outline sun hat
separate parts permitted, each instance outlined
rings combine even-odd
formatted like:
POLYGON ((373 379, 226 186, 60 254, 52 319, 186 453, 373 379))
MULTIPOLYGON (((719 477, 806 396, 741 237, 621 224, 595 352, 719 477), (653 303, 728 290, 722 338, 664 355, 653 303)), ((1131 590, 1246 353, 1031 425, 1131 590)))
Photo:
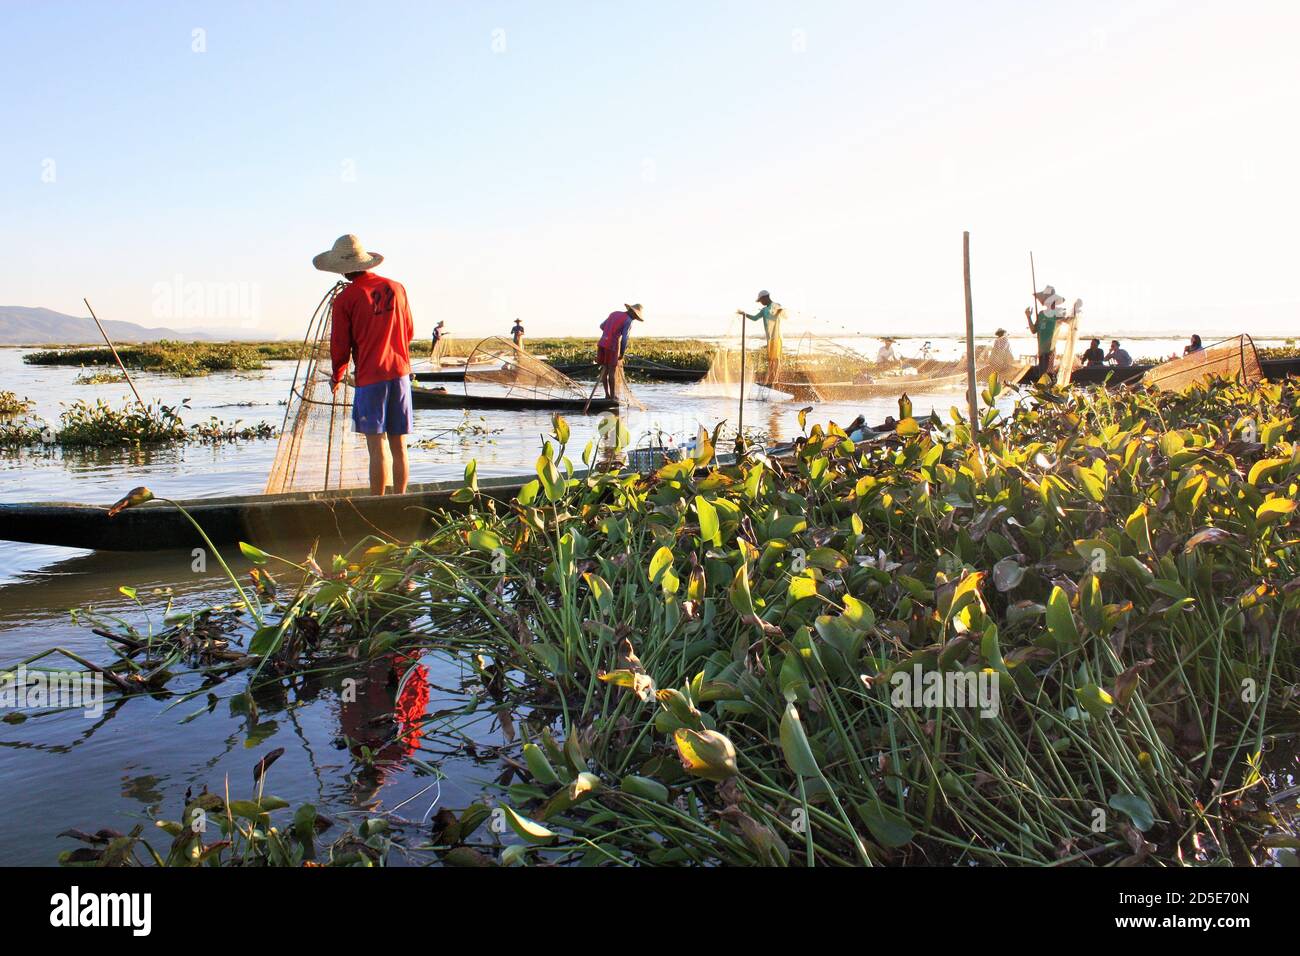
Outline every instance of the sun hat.
POLYGON ((766 297, 770 298, 770 294, 767 290, 763 290, 758 293, 755 301, 760 301, 766 297))
POLYGON ((315 268, 322 271, 344 274, 370 270, 379 265, 384 259, 383 255, 366 251, 358 237, 352 233, 338 237, 331 249, 314 257, 312 261, 315 268))
POLYGON ((631 314, 635 320, 644 321, 644 316, 642 315, 643 307, 641 304, 625 304, 625 308, 629 314, 631 314))
POLYGON ((1002 336, 1006 334, 1006 330, 1004 328, 1000 328, 995 331, 995 336, 1002 336))

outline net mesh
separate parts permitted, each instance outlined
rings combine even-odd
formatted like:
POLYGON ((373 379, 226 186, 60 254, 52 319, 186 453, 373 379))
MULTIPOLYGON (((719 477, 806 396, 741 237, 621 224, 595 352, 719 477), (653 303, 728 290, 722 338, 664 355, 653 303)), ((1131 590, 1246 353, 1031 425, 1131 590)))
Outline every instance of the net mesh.
MULTIPOLYGON (((466 394, 486 394, 533 399, 583 401, 596 392, 586 389, 541 359, 518 347, 508 337, 492 336, 478 343, 467 358, 464 382, 466 394)), ((620 402, 640 409, 644 407, 633 394, 620 364, 615 374, 615 393, 620 402)))
MULTIPOLYGON (((886 339, 873 357, 834 337, 803 330, 791 339, 788 333, 792 323, 787 319, 781 323, 787 331, 775 349, 770 347, 759 333, 757 347, 748 339, 742 356, 737 334, 726 336, 716 344, 707 374, 691 391, 702 396, 738 397, 743 383, 745 398, 758 401, 842 402, 860 400, 896 399, 904 393, 915 394, 965 392, 968 371, 965 356, 946 360, 932 356, 927 343, 909 343, 914 355, 896 354, 893 340, 886 339)), ((982 383, 995 371, 1003 381, 1016 382, 1033 364, 1013 356, 1009 349, 976 346, 976 377, 982 383)))
POLYGON ((332 366, 330 355, 330 333, 333 300, 345 284, 340 282, 322 299, 311 319, 298 361, 276 453, 266 488, 268 494, 296 491, 324 491, 369 486, 369 460, 364 438, 353 431, 351 423, 353 388, 346 380, 335 394, 331 390, 332 366))
POLYGON ((1243 334, 1217 343, 1179 359, 1163 363, 1147 372, 1141 381, 1162 390, 1178 391, 1207 377, 1221 377, 1240 380, 1247 385, 1260 381, 1263 377, 1259 356, 1250 336, 1243 334))

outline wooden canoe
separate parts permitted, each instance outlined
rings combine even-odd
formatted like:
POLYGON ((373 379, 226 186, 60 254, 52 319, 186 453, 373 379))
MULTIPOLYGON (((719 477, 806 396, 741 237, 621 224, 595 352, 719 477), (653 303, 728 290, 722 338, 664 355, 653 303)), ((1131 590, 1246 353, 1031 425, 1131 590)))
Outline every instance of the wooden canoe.
MULTIPOLYGON (((416 537, 434 510, 463 510, 451 497, 464 481, 451 481, 411 486, 405 495, 371 496, 367 489, 326 492, 302 492, 184 500, 179 502, 217 546, 241 542, 273 544, 284 541, 354 542, 369 534, 402 539, 416 537)), ((0 538, 11 541, 94 550, 123 551, 150 551, 204 547, 203 539, 179 508, 156 499, 109 517, 107 506, 69 503, 0 504, 0 538)), ((530 476, 479 480, 479 489, 485 496, 504 501, 512 500, 530 476)))
MULTIPOLYGON (((653 380, 680 382, 698 382, 707 374, 707 370, 682 368, 625 359, 623 366, 624 372, 653 380)), ((599 367, 593 362, 558 364, 552 367, 570 378, 594 378, 599 367)))
POLYGON ((413 406, 418 409, 467 409, 556 412, 597 414, 607 411, 618 411, 619 402, 601 397, 593 398, 588 405, 586 399, 554 399, 532 398, 527 396, 470 394, 457 389, 437 390, 417 387, 412 388, 413 406))

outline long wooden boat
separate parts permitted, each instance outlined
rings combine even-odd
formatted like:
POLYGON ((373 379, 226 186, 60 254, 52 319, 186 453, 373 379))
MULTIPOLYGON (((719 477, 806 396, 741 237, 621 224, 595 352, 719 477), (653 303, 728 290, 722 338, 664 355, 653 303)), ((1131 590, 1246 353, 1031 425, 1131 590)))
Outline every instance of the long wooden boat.
MULTIPOLYGON (((1111 366, 1078 368, 1071 374, 1071 383, 1077 385, 1108 385, 1112 386, 1136 383, 1150 370, 1158 366, 1148 363, 1144 363, 1122 368, 1111 366)), ((1291 376, 1300 375, 1300 358, 1285 358, 1281 359, 1264 359, 1259 362, 1265 377, 1274 381, 1291 376)), ((1020 380, 1021 384, 1029 384, 1037 379, 1037 367, 1029 369, 1020 380)))
POLYGON ((439 390, 417 387, 412 388, 413 406, 418 409, 471 409, 556 412, 597 414, 608 411, 616 411, 619 407, 618 399, 593 398, 589 403, 584 399, 554 399, 532 398, 524 396, 472 394, 459 390, 439 390))
MULTIPOLYGON (((179 502, 215 544, 326 540, 353 542, 369 534, 402 539, 416 537, 434 510, 464 510, 450 498, 464 481, 412 485, 405 495, 372 496, 366 489, 191 499, 179 502)), ((150 551, 204 547, 203 538, 177 506, 155 499, 109 517, 108 506, 58 502, 0 505, 0 538, 25 543, 110 551, 150 551)), ((480 492, 501 501, 512 500, 530 476, 479 480, 480 492)))
MULTIPOLYGON (((680 382, 695 382, 700 380, 707 374, 707 370, 680 368, 652 363, 638 362, 634 360, 624 360, 623 372, 654 380, 680 382)), ((559 364, 552 366, 558 371, 571 378, 594 378, 599 367, 593 362, 559 364)))

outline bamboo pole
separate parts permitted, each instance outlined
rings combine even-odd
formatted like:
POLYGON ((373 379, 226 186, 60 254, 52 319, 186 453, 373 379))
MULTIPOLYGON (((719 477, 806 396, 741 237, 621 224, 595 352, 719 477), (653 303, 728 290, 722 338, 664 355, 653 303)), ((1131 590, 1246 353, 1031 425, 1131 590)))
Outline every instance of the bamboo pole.
POLYGON ((979 428, 974 336, 970 262, 970 236, 967 230, 963 235, 963 257, 966 327, 967 357, 968 401, 970 424, 972 437, 977 434, 979 428))
POLYGON ((743 448, 743 430, 746 368, 746 332, 748 319, 742 310, 741 317, 741 351, 739 394, 738 430, 736 441, 736 453, 741 455, 743 448))
POLYGON ((141 408, 147 411, 147 407, 141 398, 114 345, 102 324, 95 314, 87 299, 83 297, 83 301, 86 305, 102 336, 109 347, 114 358, 117 363, 141 408))

